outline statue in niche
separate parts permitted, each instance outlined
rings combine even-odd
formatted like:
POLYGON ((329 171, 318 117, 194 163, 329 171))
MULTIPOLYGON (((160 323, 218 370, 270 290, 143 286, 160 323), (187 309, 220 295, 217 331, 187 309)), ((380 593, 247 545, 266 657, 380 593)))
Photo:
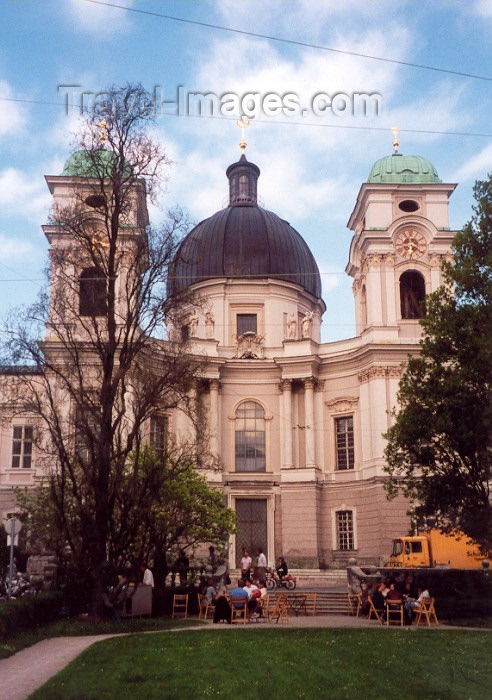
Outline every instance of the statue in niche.
POLYGON ((188 321, 189 333, 190 337, 196 337, 198 325, 198 316, 195 310, 190 315, 188 319, 188 321))
POLYGON ((210 312, 206 312, 205 316, 206 338, 211 340, 214 336, 215 321, 213 313, 209 311, 210 312))
POLYGON ((309 338, 310 336, 311 327, 314 314, 313 312, 307 312, 302 319, 301 323, 302 335, 303 338, 309 338))
POLYGON ((287 325, 287 338, 291 340, 296 339, 297 327, 297 320, 295 314, 291 313, 288 317, 286 327, 287 325))

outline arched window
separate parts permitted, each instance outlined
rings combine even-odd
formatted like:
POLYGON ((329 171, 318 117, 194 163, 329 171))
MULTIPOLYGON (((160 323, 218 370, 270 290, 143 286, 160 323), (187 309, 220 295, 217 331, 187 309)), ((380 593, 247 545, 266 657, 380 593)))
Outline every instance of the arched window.
POLYGON ((83 270, 80 276, 79 307, 79 312, 81 316, 87 316, 91 317, 102 316, 107 313, 107 301, 106 297, 107 291, 106 282, 106 278, 102 270, 96 267, 91 267, 83 270))
POLYGON ((253 401, 248 401, 241 404, 236 411, 235 432, 235 467, 237 472, 266 472, 265 445, 265 414, 261 405, 253 401))
POLYGON ((421 273, 414 270, 406 270, 400 277, 400 291, 401 313, 402 319, 419 319, 425 314, 425 280, 421 273))

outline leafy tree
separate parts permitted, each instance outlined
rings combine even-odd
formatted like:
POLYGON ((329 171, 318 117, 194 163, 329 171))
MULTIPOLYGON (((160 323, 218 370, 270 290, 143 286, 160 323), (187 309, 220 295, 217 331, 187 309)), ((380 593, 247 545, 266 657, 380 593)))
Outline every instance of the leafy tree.
POLYGON ((487 550, 492 542, 492 509, 490 499, 491 466, 492 284, 491 268, 492 256, 491 226, 492 206, 492 182, 490 176, 488 180, 476 182, 474 190, 476 202, 472 219, 456 236, 453 243, 454 263, 444 265, 445 285, 426 298, 426 316, 422 320, 423 334, 419 356, 410 357, 399 387, 399 410, 395 414, 395 422, 385 435, 388 441, 385 453, 389 478, 386 485, 390 499, 401 489, 414 506, 415 515, 436 518, 436 524, 446 531, 460 529, 487 550))
POLYGON ((15 314, 7 327, 9 360, 18 366, 0 378, 5 405, 35 418, 37 451, 46 476, 39 490, 29 499, 32 513, 47 520, 45 530, 61 555, 68 550, 79 575, 86 578, 91 588, 94 610, 99 599, 103 572, 108 563, 118 566, 133 553, 150 555, 158 542, 164 548, 174 539, 163 514, 169 506, 183 512, 188 508, 188 517, 180 520, 182 542, 213 535, 231 521, 230 514, 217 506, 217 499, 200 478, 193 478, 190 457, 161 455, 158 461, 145 458, 149 420, 179 406, 200 427, 192 389, 202 364, 191 359, 185 344, 165 335, 166 320, 172 328, 181 325, 195 300, 171 295, 167 289, 167 273, 181 236, 189 225, 179 210, 171 211, 159 230, 148 225, 145 197, 156 197, 170 163, 158 140, 147 129, 152 108, 141 85, 111 88, 94 113, 90 113, 78 139, 72 161, 76 175, 73 192, 57 203, 45 232, 50 240, 50 288, 28 312, 15 314), (202 522, 200 531, 194 518, 198 511, 202 522), (195 511, 189 504, 196 498, 195 511))

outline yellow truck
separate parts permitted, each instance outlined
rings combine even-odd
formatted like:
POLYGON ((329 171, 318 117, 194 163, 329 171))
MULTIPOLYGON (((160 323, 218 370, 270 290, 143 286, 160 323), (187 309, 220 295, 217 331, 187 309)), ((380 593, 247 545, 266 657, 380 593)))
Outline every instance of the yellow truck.
POLYGON ((481 569, 483 560, 487 558, 487 554, 480 550, 476 544, 469 543, 469 537, 458 531, 448 535, 434 529, 415 536, 403 536, 393 540, 393 550, 386 567, 396 568, 437 567, 469 569, 481 569))

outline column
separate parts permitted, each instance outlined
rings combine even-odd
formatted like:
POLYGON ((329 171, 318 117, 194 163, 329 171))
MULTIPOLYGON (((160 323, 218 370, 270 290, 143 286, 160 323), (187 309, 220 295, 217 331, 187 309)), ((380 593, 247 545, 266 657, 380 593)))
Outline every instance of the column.
POLYGON ((214 379, 209 381, 210 401, 210 413, 209 418, 210 440, 210 452, 214 455, 218 455, 219 453, 218 419, 218 415, 219 405, 218 401, 220 384, 219 380, 214 379))
POLYGON ((282 468, 293 468, 293 453, 292 430, 292 380, 282 380, 281 385, 281 389, 283 393, 283 426, 281 434, 281 438, 283 445, 283 461, 282 468))
POLYGON ((315 441, 314 437, 315 435, 314 390, 315 382, 313 378, 308 378, 304 380, 305 396, 305 441, 306 463, 306 467, 316 467, 315 441))

